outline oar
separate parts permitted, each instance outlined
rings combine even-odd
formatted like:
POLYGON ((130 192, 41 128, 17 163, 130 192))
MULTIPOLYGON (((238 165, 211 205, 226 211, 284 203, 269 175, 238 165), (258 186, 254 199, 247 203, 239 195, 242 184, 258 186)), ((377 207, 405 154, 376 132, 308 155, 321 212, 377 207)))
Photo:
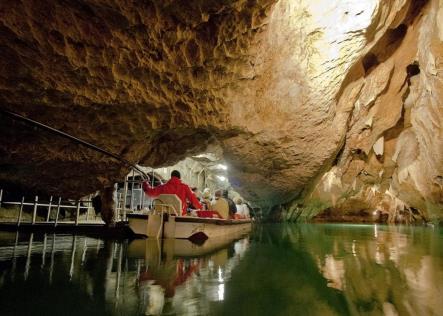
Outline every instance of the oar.
POLYGON ((4 109, 0 108, 0 113, 10 117, 16 120, 22 121, 28 124, 32 125, 60 136, 68 139, 79 144, 113 158, 127 166, 135 170, 140 173, 145 180, 149 180, 148 175, 135 164, 121 157, 121 156, 99 147, 95 145, 73 136, 67 133, 31 119, 23 116, 17 113, 4 109))

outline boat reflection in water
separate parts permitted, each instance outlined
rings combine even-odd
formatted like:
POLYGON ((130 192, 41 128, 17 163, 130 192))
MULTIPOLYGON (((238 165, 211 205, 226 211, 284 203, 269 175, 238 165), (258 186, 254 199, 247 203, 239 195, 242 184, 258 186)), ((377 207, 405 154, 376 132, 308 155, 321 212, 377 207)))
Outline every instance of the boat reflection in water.
POLYGON ((162 313, 193 314, 208 314, 210 302, 222 301, 224 297, 224 289, 225 283, 230 277, 232 271, 248 248, 249 242, 248 238, 238 239, 243 236, 239 234, 225 237, 208 239, 201 245, 195 244, 188 240, 180 239, 172 239, 158 240, 154 239, 134 240, 129 244, 127 253, 128 258, 141 260, 142 264, 139 268, 138 275, 138 287, 141 300, 140 311, 147 315, 158 315, 162 313))
POLYGON ((125 240, 119 241, 72 235, 23 233, 0 233, 0 315, 65 315, 68 311, 68 315, 156 315, 164 313, 169 314, 208 314, 211 303, 223 300, 225 283, 230 277, 232 271, 248 248, 250 238, 243 235, 232 235, 228 238, 213 238, 200 245, 194 244, 187 240, 166 240, 146 239, 129 241, 125 240))
POLYGON ((209 239, 200 246, 185 240, 113 240, 71 235, 0 233, 0 315, 147 315, 151 314, 202 315, 443 315, 443 228, 434 227, 323 224, 317 225, 302 224, 298 225, 257 225, 249 237, 231 236, 227 239, 209 239))

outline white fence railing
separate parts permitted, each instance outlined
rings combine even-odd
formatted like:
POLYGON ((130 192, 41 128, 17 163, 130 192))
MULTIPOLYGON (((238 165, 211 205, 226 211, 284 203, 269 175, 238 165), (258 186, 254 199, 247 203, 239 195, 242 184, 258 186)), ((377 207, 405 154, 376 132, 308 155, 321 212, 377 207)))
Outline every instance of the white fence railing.
POLYGON ((55 199, 51 196, 48 201, 39 201, 39 197, 35 196, 32 202, 25 202, 25 196, 22 197, 21 201, 3 201, 3 190, 0 188, 0 208, 4 205, 15 205, 19 207, 16 222, 17 226, 23 223, 29 223, 33 225, 37 223, 53 223, 55 227, 60 223, 70 223, 78 226, 81 223, 98 223, 103 222, 101 219, 97 220, 97 216, 92 206, 92 201, 88 200, 79 200, 71 204, 67 204, 67 201, 63 201, 62 205, 62 198, 55 199), (27 205, 32 207, 32 214, 31 219, 25 220, 23 217, 24 209, 27 205), (46 213, 42 221, 41 216, 39 221, 37 217, 39 208, 47 208, 46 213), (66 216, 59 218, 62 210, 66 213, 67 211, 71 213, 68 221, 66 216), (86 210, 85 215, 81 214, 81 210, 86 210), (55 210, 55 214, 51 213, 55 210))

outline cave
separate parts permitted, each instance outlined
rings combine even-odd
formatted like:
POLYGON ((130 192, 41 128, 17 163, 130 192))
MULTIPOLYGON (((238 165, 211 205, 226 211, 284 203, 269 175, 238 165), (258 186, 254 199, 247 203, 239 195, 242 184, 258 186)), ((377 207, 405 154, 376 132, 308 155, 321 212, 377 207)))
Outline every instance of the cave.
POLYGON ((439 5, 432 1, 410 2, 378 5, 376 0, 347 6, 324 2, 261 1, 222 3, 193 1, 186 3, 137 2, 123 7, 118 1, 104 5, 97 1, 65 2, 18 1, 3 3, 1 17, 1 72, 0 181, 2 189, 30 194, 55 195, 76 199, 113 185, 128 173, 128 165, 4 114, 9 111, 67 133, 115 154, 132 163, 155 168, 172 165, 188 157, 204 153, 213 146, 230 167, 229 180, 244 198, 270 214, 275 210, 290 210, 293 205, 322 205, 315 213, 332 208, 343 210, 354 207, 345 196, 354 195, 367 209, 393 213, 397 198, 430 220, 441 218, 442 192, 432 187, 433 180, 442 172, 441 137, 431 137, 438 131, 442 117, 439 108, 441 86, 439 66, 441 27, 438 17, 439 5), (408 122, 398 131, 396 139, 383 142, 383 134, 395 126, 406 114, 408 122), (355 176, 364 169, 383 175, 368 182, 355 176), (332 172, 338 184, 328 189, 324 182, 332 172), (374 161, 375 154, 372 148, 384 148, 381 163, 374 161), (368 157, 364 162, 349 154, 357 149, 368 157), (375 197, 367 197, 374 184, 379 188, 375 197), (386 209, 386 199, 391 199, 391 205, 386 209))
MULTIPOLYGON (((435 236, 443 223, 443 2, 438 0, 348 1, 314 0, 183 1, 7 0, 0 2, 0 226, 18 233, 4 238, 13 251, 13 258, 4 265, 15 269, 17 255, 26 254, 23 279, 0 278, 0 297, 8 298, 21 288, 11 285, 36 286, 32 251, 38 249, 44 275, 48 259, 52 262, 46 290, 53 295, 52 279, 68 271, 72 284, 63 287, 69 297, 89 302, 93 297, 101 302, 94 310, 82 305, 83 314, 110 314, 109 296, 118 303, 120 280, 135 272, 140 289, 150 301, 118 312, 153 314, 296 314, 308 311, 312 314, 442 314, 441 305, 433 299, 443 288, 432 288, 433 278, 441 280, 441 262, 434 250, 442 241, 435 236), (258 225, 247 239, 233 238, 230 245, 213 245, 210 259, 200 261, 195 253, 190 256, 167 252, 174 248, 200 250, 211 246, 211 237, 187 248, 164 240, 165 226, 187 221, 184 203, 175 208, 173 215, 153 214, 155 201, 144 194, 168 182, 174 169, 181 172, 181 181, 201 192, 229 191, 229 197, 249 206, 253 223, 275 223, 258 225), (159 215, 158 243, 151 240, 117 241, 103 237, 127 229, 127 211, 146 218, 159 215), (176 297, 192 299, 180 286, 185 284, 196 293, 205 286, 217 284, 194 311, 176 297), (87 228, 87 235, 72 234, 72 242, 59 234, 64 226, 80 227, 79 220, 93 218, 101 223, 87 228), (263 275, 264 292, 244 277, 230 272, 235 266, 246 275, 263 275), (177 274, 173 280, 155 279, 153 275, 172 263, 177 274), (417 292, 400 289, 416 289, 422 275, 428 306, 416 300, 417 292), (71 266, 53 270, 58 250, 71 266), (238 288, 261 299, 250 305, 238 288), (269 275, 267 257, 280 275, 269 275), (104 234, 96 240, 88 235, 94 229, 104 234), (298 284, 269 291, 277 283, 298 284), (191 275, 203 282, 196 286, 188 282, 191 275), (365 274, 368 286, 363 292, 361 274, 365 274), (103 266, 88 263, 88 254, 103 266), (305 303, 296 307, 289 298, 305 303), (67 244, 72 246, 72 255, 67 255, 67 244), (281 303, 270 309, 272 299, 281 303), (106 296, 98 289, 105 283, 106 296), (239 283, 225 283, 231 277, 239 283), (249 262, 250 271, 240 262, 249 262), (417 250, 415 258, 408 249, 417 250)), ((29 314, 28 305, 10 307, 9 299, 0 304, 0 314, 10 315, 13 308, 20 308, 20 314, 29 314)), ((58 303, 50 307, 53 314, 60 314, 63 309, 58 303)), ((0 240, 0 268, 4 259, 0 240)), ((206 219, 198 219, 202 227, 206 219)))

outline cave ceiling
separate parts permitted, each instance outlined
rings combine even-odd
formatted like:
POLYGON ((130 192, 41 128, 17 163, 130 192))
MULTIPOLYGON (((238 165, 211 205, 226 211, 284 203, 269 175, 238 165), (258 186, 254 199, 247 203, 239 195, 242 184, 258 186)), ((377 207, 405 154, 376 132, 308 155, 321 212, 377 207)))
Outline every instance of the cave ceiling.
MULTIPOLYGON (((229 166, 231 183, 248 199, 262 206, 270 206, 302 197, 333 195, 329 190, 318 191, 331 176, 341 179, 338 191, 348 192, 359 172, 372 168, 390 177, 378 181, 411 205, 440 205, 442 180, 442 86, 442 1, 293 1, 289 0, 187 1, 6 1, 0 2, 0 106, 71 134, 120 155, 130 161, 153 167, 170 165, 184 158, 205 152, 209 146, 217 146, 229 166), (383 135, 386 148, 392 148, 378 165, 372 162, 373 146, 383 135), (414 163, 423 166, 428 164, 429 173, 413 179, 400 172, 414 163), (418 101, 409 95, 428 89, 436 90, 431 99, 418 101), (408 145, 420 149, 420 154, 408 159, 408 145), (426 117, 432 117, 434 129, 420 123, 426 117), (401 196, 402 186, 415 197, 410 200, 401 196), (431 133, 439 133, 437 139, 428 139, 431 133), (397 143, 408 138, 402 150, 397 143), (437 74, 430 78, 433 66, 437 74)), ((128 172, 127 167, 110 158, 43 131, 0 115, 0 183, 34 193, 61 194, 78 197, 110 185, 128 172)), ((360 190, 366 190, 371 185, 363 181, 360 190)))

